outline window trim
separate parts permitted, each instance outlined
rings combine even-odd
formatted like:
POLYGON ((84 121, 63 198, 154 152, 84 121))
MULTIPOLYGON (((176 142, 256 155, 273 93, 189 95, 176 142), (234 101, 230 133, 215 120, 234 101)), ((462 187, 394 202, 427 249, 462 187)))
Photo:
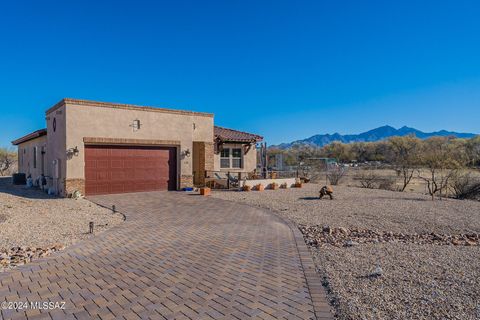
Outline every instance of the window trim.
POLYGON ((33 149, 33 168, 36 169, 37 167, 37 146, 34 146, 33 149))
POLYGON ((235 147, 231 146, 233 147, 225 147, 221 150, 220 155, 220 168, 223 169, 232 169, 236 170, 245 168, 244 167, 244 159, 243 148, 241 147, 235 147), (240 150, 240 156, 238 157, 234 157, 233 154, 233 150, 237 150, 235 149, 240 150), (233 161, 235 160, 239 160, 240 162, 240 166, 236 167, 233 166, 233 161), (223 160, 228 160, 228 166, 223 166, 222 164, 223 160), (228 151, 228 157, 222 156, 223 151, 228 151))

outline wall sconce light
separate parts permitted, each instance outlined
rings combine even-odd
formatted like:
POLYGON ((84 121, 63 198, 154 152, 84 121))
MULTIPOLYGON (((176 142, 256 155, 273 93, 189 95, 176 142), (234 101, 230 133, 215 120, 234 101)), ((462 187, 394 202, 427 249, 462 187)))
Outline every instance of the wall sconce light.
POLYGON ((70 148, 66 150, 66 152, 67 156, 71 157, 74 156, 78 156, 79 154, 79 150, 77 146, 73 147, 75 148, 70 148))
POLYGON ((183 157, 190 157, 191 152, 189 151, 191 150, 187 149, 183 151, 182 154, 183 157))

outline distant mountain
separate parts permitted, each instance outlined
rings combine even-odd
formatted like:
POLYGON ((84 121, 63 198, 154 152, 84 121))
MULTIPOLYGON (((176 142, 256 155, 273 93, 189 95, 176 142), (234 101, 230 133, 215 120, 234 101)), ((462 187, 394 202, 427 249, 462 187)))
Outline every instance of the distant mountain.
POLYGON ((344 143, 361 142, 371 142, 380 141, 395 136, 404 136, 412 134, 421 139, 426 139, 435 136, 454 136, 460 138, 471 138, 477 135, 476 134, 470 133, 461 133, 448 131, 444 130, 428 133, 412 128, 405 126, 399 129, 387 125, 358 134, 342 135, 338 133, 330 134, 318 134, 302 140, 298 140, 290 143, 284 143, 271 147, 276 147, 282 149, 287 149, 297 145, 308 145, 321 147, 336 141, 344 143))

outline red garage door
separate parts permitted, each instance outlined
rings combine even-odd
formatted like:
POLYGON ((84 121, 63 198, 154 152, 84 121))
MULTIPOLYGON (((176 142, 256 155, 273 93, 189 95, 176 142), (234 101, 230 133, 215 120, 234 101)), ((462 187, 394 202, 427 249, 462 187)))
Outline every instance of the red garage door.
POLYGON ((93 195, 136 192, 163 190, 176 190, 176 149, 172 147, 148 147, 126 146, 93 146, 87 145, 85 149, 85 191, 86 195, 93 195))

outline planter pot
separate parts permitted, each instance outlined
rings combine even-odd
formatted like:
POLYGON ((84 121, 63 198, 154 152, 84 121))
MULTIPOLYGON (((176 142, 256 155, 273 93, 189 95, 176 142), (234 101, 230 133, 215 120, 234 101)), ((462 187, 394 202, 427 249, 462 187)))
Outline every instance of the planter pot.
POLYGON ((300 182, 301 183, 297 183, 299 182, 295 183, 294 187, 295 185, 295 188, 302 188, 302 183, 300 182))
POLYGON ((207 196, 209 196, 211 192, 211 189, 207 187, 203 187, 205 188, 200 188, 200 195, 207 196))
POLYGON ((271 184, 270 185, 270 189, 275 190, 277 190, 279 187, 277 183, 273 183, 271 184))
POLYGON ((259 184, 256 186, 256 190, 259 191, 264 191, 265 187, 261 184, 259 184))
POLYGON ((284 183, 280 185, 280 188, 283 189, 287 189, 287 185, 288 184, 284 183))
POLYGON ((244 185, 242 188, 242 190, 247 192, 251 191, 251 186, 247 185, 244 185))

